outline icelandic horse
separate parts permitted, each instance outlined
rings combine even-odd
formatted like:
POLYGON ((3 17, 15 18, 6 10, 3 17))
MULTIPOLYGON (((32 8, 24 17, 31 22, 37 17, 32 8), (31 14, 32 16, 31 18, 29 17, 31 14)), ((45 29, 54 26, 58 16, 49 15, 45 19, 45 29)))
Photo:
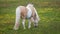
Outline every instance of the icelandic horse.
POLYGON ((31 22, 34 22, 34 25, 35 27, 38 26, 38 22, 40 19, 34 6, 32 5, 34 4, 29 4, 26 6, 18 6, 16 9, 16 17, 15 24, 13 29, 16 30, 20 27, 19 26, 20 18, 22 18, 22 24, 24 29, 26 29, 25 24, 25 20, 28 19, 28 28, 32 27, 31 26, 31 22))

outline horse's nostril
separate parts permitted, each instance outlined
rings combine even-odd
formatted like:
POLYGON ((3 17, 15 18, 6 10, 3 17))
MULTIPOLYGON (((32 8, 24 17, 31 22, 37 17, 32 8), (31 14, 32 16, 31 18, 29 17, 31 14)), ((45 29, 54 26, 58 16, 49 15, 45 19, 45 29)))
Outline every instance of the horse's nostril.
POLYGON ((33 26, 36 28, 38 26, 33 26))

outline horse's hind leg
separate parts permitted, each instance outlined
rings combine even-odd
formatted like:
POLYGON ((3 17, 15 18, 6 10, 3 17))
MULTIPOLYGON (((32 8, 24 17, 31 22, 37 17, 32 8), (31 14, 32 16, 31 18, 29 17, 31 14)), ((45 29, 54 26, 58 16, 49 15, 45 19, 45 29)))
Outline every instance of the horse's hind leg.
POLYGON ((22 22, 23 28, 26 29, 25 26, 25 19, 23 19, 22 22))
POLYGON ((20 18, 20 9, 18 7, 16 10, 16 17, 15 24, 13 29, 16 30, 19 28, 19 24, 20 18))

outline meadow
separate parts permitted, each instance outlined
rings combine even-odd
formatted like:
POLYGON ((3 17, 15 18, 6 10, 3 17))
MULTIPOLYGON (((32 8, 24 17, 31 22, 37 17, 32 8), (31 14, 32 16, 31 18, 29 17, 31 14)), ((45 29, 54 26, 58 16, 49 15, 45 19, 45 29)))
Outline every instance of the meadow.
POLYGON ((54 0, 56 1, 52 0, 45 0, 47 1, 43 0, 0 0, 0 34, 60 34, 60 0, 54 0), (39 25, 36 29, 33 25, 33 22, 31 26, 32 26, 29 30, 28 27, 28 23, 26 19, 26 29, 24 30, 22 26, 22 23, 20 21, 20 26, 18 30, 13 30, 13 27, 15 23, 15 10, 17 6, 22 5, 26 6, 28 3, 33 3, 38 13, 41 20, 40 20, 38 24, 39 25))

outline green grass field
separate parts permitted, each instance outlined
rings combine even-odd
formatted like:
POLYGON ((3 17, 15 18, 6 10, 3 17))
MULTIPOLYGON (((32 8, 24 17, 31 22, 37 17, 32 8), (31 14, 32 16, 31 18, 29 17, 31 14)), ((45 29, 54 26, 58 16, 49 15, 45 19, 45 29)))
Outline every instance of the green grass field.
POLYGON ((60 0, 54 0, 56 1, 52 0, 45 0, 47 1, 43 0, 32 0, 34 1, 30 0, 0 0, 0 34, 60 34, 60 0), (31 29, 28 29, 28 22, 26 20, 26 29, 24 30, 22 26, 22 23, 20 21, 20 25, 19 30, 15 31, 14 29, 13 31, 13 27, 15 23, 15 10, 17 6, 21 5, 25 5, 25 6, 29 3, 33 2, 31 3, 33 3, 37 10, 40 18, 41 20, 39 22, 39 26, 36 28, 35 29, 32 22, 32 26, 31 29))

